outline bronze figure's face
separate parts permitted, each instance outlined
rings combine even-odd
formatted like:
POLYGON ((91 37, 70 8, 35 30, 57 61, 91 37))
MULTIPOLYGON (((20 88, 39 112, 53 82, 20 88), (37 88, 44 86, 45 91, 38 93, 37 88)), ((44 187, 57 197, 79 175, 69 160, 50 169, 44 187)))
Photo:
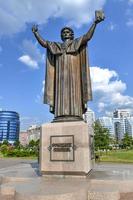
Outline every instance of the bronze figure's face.
POLYGON ((73 40, 74 38, 74 33, 72 29, 68 27, 64 27, 61 31, 61 38, 63 41, 68 40, 73 40))

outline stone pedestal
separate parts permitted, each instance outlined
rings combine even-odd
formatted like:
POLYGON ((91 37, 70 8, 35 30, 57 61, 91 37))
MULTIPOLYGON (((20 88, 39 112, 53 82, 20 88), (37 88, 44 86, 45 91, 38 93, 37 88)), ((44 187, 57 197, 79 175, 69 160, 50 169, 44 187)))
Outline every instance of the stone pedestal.
POLYGON ((89 173, 93 166, 92 167, 94 160, 92 150, 93 150, 92 139, 93 132, 90 130, 88 130, 88 125, 84 122, 78 121, 80 122, 69 122, 53 123, 43 124, 41 128, 41 135, 40 156, 40 171, 42 175, 78 175, 85 176, 89 173))

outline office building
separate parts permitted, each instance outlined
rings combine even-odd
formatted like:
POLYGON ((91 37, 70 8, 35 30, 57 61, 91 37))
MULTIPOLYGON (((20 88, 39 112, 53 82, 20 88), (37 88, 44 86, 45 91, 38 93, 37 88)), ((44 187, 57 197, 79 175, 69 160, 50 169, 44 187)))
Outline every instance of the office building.
POLYGON ((133 117, 128 117, 130 118, 126 118, 125 121, 125 132, 129 134, 129 136, 133 137, 133 117))
POLYGON ((87 110, 83 117, 85 122, 89 125, 92 125, 95 121, 95 113, 89 108, 87 108, 87 110))
POLYGON ((29 144, 28 137, 28 132, 24 131, 21 131, 19 135, 19 140, 21 145, 25 146, 29 144))
POLYGON ((132 123, 132 119, 130 111, 127 109, 118 109, 114 111, 113 114, 113 118, 115 133, 116 138, 118 141, 122 139, 124 137, 125 133, 128 133, 129 136, 132 136, 133 135, 132 131, 133 133, 133 128, 131 127, 133 127, 132 123))
POLYGON ((114 127, 113 119, 110 117, 100 117, 100 119, 99 117, 97 121, 99 121, 99 122, 103 127, 108 129, 109 131, 110 136, 114 137, 115 136, 114 127))
POLYGON ((30 140, 38 141, 36 140, 40 139, 40 126, 36 125, 33 125, 29 127, 27 131, 28 135, 28 142, 32 141, 30 140))
POLYGON ((19 118, 19 114, 17 112, 11 111, 0 111, 0 142, 5 141, 3 140, 7 140, 7 141, 12 144, 17 140, 19 139, 20 121, 19 118))
POLYGON ((124 118, 131 117, 131 114, 129 110, 127 109, 118 109, 113 112, 113 117, 116 118, 124 118))

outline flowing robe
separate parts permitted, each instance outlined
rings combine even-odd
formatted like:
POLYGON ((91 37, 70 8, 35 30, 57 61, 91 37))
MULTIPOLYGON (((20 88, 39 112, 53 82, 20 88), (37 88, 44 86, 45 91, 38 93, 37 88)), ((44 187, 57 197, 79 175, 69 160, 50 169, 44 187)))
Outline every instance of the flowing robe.
POLYGON ((86 107, 87 101, 91 100, 92 98, 90 75, 88 63, 87 48, 87 42, 82 45, 83 36, 72 41, 66 44, 62 43, 51 42, 47 41, 47 50, 46 67, 45 82, 44 103, 50 105, 50 111, 55 114, 55 118, 62 117, 70 117, 70 116, 82 118, 82 114, 86 111, 86 107))

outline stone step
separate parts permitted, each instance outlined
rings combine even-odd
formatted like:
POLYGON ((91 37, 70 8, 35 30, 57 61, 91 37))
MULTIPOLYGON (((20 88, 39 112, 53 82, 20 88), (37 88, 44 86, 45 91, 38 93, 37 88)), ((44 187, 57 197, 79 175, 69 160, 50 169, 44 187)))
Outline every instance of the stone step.
MULTIPOLYGON (((15 200, 15 189, 13 187, 9 187, 5 186, 4 185, 0 185, 0 200, 15 200)), ((1 184, 2 184, 2 177, 1 179, 1 184)))
POLYGON ((15 196, 9 195, 0 195, 0 200, 15 200, 14 197, 15 196))
POLYGON ((74 193, 58 194, 50 194, 50 193, 46 195, 39 195, 27 194, 17 193, 16 191, 15 200, 87 200, 87 194, 86 192, 78 191, 76 192, 78 193, 74 193))
POLYGON ((115 191, 111 192, 107 192, 103 191, 105 192, 99 191, 101 192, 97 191, 89 191, 88 194, 88 200, 120 200, 120 196, 119 192, 115 191))

